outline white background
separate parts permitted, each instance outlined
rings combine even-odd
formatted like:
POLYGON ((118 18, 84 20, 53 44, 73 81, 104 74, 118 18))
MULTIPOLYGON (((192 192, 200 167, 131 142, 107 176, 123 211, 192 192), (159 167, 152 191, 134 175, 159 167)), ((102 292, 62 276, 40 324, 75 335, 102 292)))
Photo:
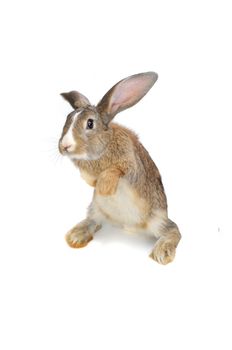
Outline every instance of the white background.
POLYGON ((24 1, 9 1, 1 1, 0 16, 1 51, 0 56, 0 131, 0 177, 1 224, 0 231, 0 323, 0 348, 4 350, 27 349, 158 349, 231 349, 231 266, 231 117, 232 108, 231 97, 232 63, 231 40, 232 27, 230 1, 125 1, 24 1), (83 250, 72 250, 65 244, 64 235, 74 224, 83 219, 92 195, 92 189, 80 178, 78 170, 66 159, 59 159, 56 144, 70 106, 58 96, 60 92, 76 89, 84 94, 95 104, 116 81, 129 75, 154 69, 159 75, 159 79, 147 96, 136 106, 118 116, 117 121, 135 130, 160 169, 168 198, 170 218, 177 222, 183 237, 177 251, 176 261, 167 266, 160 266, 147 257, 154 243, 143 237, 128 236, 108 226, 83 250))

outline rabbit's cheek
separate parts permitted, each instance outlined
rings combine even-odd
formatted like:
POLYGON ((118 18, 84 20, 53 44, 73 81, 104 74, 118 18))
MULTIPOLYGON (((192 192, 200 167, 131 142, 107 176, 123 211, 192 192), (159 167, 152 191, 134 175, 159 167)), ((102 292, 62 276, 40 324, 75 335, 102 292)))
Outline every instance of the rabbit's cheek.
POLYGON ((75 160, 80 159, 88 159, 87 153, 87 149, 86 144, 82 139, 78 137, 79 138, 75 138, 75 143, 73 148, 70 154, 69 155, 70 158, 75 160))

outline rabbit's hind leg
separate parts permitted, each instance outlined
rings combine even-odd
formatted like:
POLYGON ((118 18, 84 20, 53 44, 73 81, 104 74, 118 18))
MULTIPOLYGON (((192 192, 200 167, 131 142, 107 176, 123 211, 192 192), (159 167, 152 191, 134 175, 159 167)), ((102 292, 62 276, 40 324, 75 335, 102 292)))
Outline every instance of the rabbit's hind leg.
POLYGON ((157 239, 158 237, 158 239, 150 255, 150 257, 159 263, 165 265, 173 261, 175 257, 176 248, 181 238, 181 234, 180 233, 177 225, 172 221, 166 217, 161 222, 160 220, 159 225, 154 225, 155 230, 154 234, 157 239))
POLYGON ((93 220, 91 220, 87 218, 81 222, 73 227, 66 235, 65 237, 67 242, 70 247, 75 248, 81 248, 86 246, 93 238, 93 234, 99 230, 100 230, 101 226, 101 225, 96 224, 93 220))

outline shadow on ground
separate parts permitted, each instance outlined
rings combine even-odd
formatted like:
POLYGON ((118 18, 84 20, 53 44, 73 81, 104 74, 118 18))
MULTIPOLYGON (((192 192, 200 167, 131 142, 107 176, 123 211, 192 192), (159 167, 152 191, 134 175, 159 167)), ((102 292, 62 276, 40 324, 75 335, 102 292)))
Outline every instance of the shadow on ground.
POLYGON ((94 240, 97 242, 103 244, 101 245, 113 244, 129 246, 134 248, 137 249, 147 250, 152 249, 156 241, 156 239, 152 237, 150 237, 144 234, 132 233, 118 228, 110 225, 105 225, 103 228, 94 235, 94 240))

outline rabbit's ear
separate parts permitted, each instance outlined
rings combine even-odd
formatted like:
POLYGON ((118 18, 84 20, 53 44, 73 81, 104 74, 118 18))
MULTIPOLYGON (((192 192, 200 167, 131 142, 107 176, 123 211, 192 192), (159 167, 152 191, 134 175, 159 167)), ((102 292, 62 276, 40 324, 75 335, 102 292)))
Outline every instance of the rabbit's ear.
POLYGON ((147 73, 142 73, 131 76, 122 80, 112 87, 104 96, 97 106, 98 111, 102 118, 105 124, 108 124, 112 120, 115 115, 123 110, 132 106, 138 102, 150 89, 154 84, 158 78, 157 74, 153 72, 145 72, 147 73))
POLYGON ((74 109, 83 108, 89 106, 90 104, 89 100, 83 95, 80 93, 76 91, 71 91, 67 93, 61 93, 61 95, 64 99, 68 101, 74 109))

